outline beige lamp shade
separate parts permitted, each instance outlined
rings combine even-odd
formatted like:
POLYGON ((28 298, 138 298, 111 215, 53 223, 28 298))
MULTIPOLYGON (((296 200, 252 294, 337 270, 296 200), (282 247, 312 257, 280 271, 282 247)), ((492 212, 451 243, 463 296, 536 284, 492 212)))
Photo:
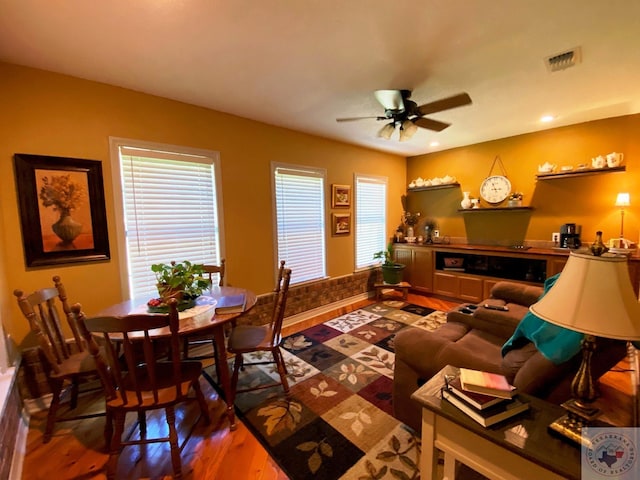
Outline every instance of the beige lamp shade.
POLYGON ((631 285, 626 256, 605 255, 596 256, 571 252, 568 261, 556 282, 541 300, 531 306, 530 311, 546 321, 575 331, 600 337, 633 341, 640 340, 640 305, 631 285))

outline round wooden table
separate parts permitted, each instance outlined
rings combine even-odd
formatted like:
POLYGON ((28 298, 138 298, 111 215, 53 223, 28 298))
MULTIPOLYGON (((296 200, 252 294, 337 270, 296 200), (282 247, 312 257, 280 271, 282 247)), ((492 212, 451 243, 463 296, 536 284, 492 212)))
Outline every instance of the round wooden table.
MULTIPOLYGON (((197 299, 195 307, 180 312, 180 325, 179 334, 183 336, 212 334, 216 345, 216 363, 219 367, 217 370, 225 401, 227 405, 227 415, 229 419, 231 431, 236 429, 234 407, 229 401, 231 397, 231 380, 229 370, 227 366, 227 355, 224 331, 224 326, 252 308, 258 299, 252 291, 237 287, 215 286, 197 299), (222 297, 245 294, 245 312, 237 313, 215 314, 215 306, 222 297)), ((147 301, 150 299, 146 297, 127 300, 106 308, 99 312, 94 316, 124 316, 132 314, 147 313, 147 301)), ((165 327, 154 332, 154 336, 161 338, 170 336, 169 328, 165 327)))

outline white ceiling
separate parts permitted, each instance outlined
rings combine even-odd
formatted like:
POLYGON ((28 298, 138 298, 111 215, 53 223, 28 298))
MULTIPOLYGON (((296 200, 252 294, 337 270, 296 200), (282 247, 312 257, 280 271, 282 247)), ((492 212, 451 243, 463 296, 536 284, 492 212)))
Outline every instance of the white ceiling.
POLYGON ((579 122, 640 112, 640 0, 111 0, 105 1, 69 0, 0 0, 0 60, 67 74, 198 105, 271 124, 389 152, 410 156, 579 122), (420 128, 410 141, 399 143, 397 132, 390 141, 376 137, 384 123, 374 119, 337 123, 336 117, 373 116, 384 113, 372 94, 376 89, 410 89, 418 105, 467 91, 474 104, 427 116, 453 125, 439 133, 420 128), (580 46, 583 63, 563 71, 549 74, 544 58, 580 46), (538 120, 544 113, 558 116, 553 124, 540 124, 538 120), (428 145, 434 139, 441 143, 436 149, 428 145))

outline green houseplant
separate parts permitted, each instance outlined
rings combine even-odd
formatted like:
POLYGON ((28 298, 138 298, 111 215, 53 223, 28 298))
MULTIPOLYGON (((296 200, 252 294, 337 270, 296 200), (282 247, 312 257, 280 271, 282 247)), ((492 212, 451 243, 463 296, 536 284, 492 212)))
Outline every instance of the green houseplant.
POLYGON ((388 284, 397 284, 402 282, 403 275, 403 271, 406 265, 394 262, 393 255, 393 243, 389 242, 386 249, 375 253, 373 257, 375 259, 382 259, 383 261, 382 265, 381 265, 383 281, 388 284))
POLYGON ((173 261, 168 264, 164 263, 154 264, 150 267, 156 277, 158 293, 164 302, 170 298, 175 298, 179 301, 187 301, 194 300, 204 292, 209 286, 209 279, 204 277, 204 266, 201 264, 195 264, 186 260, 179 263, 173 261))

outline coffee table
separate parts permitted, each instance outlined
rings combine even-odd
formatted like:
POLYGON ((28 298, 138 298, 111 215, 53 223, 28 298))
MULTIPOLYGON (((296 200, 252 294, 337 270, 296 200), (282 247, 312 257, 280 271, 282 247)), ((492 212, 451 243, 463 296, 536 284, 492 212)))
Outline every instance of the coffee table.
POLYGON ((457 374, 456 367, 447 366, 414 393, 411 398, 422 405, 422 447, 420 464, 421 478, 436 478, 436 469, 438 461, 438 451, 444 452, 444 477, 450 480, 455 478, 457 460, 490 479, 533 480, 546 479, 581 479, 580 447, 550 434, 546 427, 566 412, 561 407, 531 396, 520 394, 522 400, 530 403, 530 409, 526 412, 488 428, 480 425, 454 406, 440 397, 440 390, 444 384, 444 374, 457 374))

